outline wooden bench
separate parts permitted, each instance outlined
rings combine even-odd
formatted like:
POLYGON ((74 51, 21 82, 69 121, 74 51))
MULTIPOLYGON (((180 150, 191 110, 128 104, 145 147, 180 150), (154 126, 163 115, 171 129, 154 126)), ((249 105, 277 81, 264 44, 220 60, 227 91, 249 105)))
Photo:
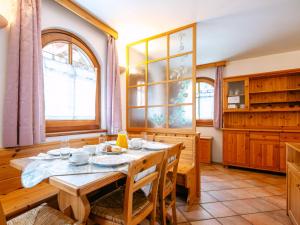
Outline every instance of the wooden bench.
MULTIPOLYGON (((60 146, 60 142, 52 142, 38 145, 22 147, 0 149, 0 200, 2 204, 4 213, 7 218, 11 218, 32 208, 42 203, 52 199, 56 197, 58 190, 49 184, 45 182, 41 183, 33 188, 28 189, 22 188, 20 175, 20 171, 10 166, 10 160, 19 158, 28 157, 36 155, 41 152, 46 152, 52 149, 59 148, 60 146)), ((83 139, 70 140, 70 145, 73 147, 80 147, 84 145, 94 144, 98 144, 98 138, 87 138, 83 139)))
MULTIPOLYGON (((188 204, 191 204, 197 200, 200 196, 200 173, 198 160, 197 143, 199 140, 199 134, 181 134, 159 133, 153 133, 148 135, 150 140, 161 142, 173 144, 177 143, 182 142, 185 148, 182 150, 179 162, 178 169, 177 184, 186 188, 188 192, 187 201, 188 204)), ((141 137, 141 135, 136 133, 130 133, 128 137, 133 138, 141 137)))
POLYGON ((7 219, 14 217, 39 205, 44 202, 47 202, 53 199, 58 194, 58 190, 49 184, 45 183, 40 183, 40 184, 36 186, 33 188, 24 188, 13 191, 5 195, 1 196, 0 197, 0 201, 2 205, 4 213, 7 219))

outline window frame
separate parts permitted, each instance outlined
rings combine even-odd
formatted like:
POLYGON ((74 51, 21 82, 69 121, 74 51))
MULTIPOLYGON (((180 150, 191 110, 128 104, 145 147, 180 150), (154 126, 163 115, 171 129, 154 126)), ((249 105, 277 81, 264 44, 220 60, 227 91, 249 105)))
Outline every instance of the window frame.
MULTIPOLYGON (((212 127, 214 122, 213 119, 196 119, 196 126, 199 127, 212 127)), ((211 78, 207 77, 199 77, 196 79, 196 83, 202 82, 207 83, 211 85, 215 88, 215 80, 211 78)), ((197 100, 196 103, 197 105, 197 100)))
POLYGON ((95 109, 95 120, 46 120, 46 132, 47 134, 73 132, 80 133, 80 131, 95 130, 100 130, 100 104, 101 106, 100 99, 100 74, 101 68, 96 57, 92 51, 80 38, 73 34, 69 32, 63 30, 57 29, 48 29, 42 31, 42 46, 43 48, 48 44, 55 41, 68 42, 69 46, 69 54, 71 57, 69 57, 69 63, 71 63, 72 58, 72 51, 71 44, 74 44, 80 48, 85 52, 92 62, 94 67, 96 68, 96 88, 95 109))

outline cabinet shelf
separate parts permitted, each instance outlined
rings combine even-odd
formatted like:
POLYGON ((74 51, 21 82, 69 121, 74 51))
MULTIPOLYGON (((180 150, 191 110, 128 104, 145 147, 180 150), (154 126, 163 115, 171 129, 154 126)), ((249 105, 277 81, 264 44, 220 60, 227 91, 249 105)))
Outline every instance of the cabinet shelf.
POLYGON ((295 111, 300 111, 300 107, 290 107, 288 108, 274 108, 258 109, 260 108, 256 109, 250 108, 249 112, 280 112, 295 111))
POLYGON ((245 96, 245 94, 238 94, 236 95, 227 95, 227 97, 234 97, 241 96, 245 96))
POLYGON ((293 89, 287 89, 275 90, 259 91, 249 91, 249 94, 261 94, 266 93, 281 92, 287 92, 292 91, 290 92, 295 91, 300 91, 300 88, 295 88, 293 89))
POLYGON ((300 99, 299 101, 291 100, 287 100, 285 101, 269 101, 255 102, 251 102, 250 100, 250 105, 254 105, 267 104, 288 104, 286 103, 290 104, 294 103, 295 104, 300 104, 300 99))

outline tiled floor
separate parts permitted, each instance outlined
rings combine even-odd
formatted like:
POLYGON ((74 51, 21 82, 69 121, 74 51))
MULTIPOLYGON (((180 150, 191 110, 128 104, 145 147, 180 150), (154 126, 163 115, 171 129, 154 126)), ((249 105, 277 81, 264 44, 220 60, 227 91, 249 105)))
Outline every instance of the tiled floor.
POLYGON ((286 213, 286 186, 285 176, 245 170, 226 168, 220 165, 201 165, 201 198, 198 203, 188 207, 179 197, 177 204, 177 222, 182 225, 218 225, 222 224, 227 225, 290 225, 291 223, 286 213))

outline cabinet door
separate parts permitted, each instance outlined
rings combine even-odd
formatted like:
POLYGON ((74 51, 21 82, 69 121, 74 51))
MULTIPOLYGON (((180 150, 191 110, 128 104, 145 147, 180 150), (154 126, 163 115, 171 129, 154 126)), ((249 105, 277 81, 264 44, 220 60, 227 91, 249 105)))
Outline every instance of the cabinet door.
POLYGON ((294 224, 299 224, 300 218, 300 209, 299 211, 300 203, 300 178, 294 173, 297 173, 289 169, 288 174, 288 212, 294 224))
POLYGON ((211 139, 202 139, 200 136, 200 140, 198 142, 199 150, 200 148, 199 155, 199 162, 202 163, 211 163, 211 139))
POLYGON ((223 136, 223 156, 224 164, 236 165, 245 166, 249 166, 249 133, 247 132, 240 132, 224 131, 223 136))
POLYGON ((249 109, 249 78, 245 77, 246 78, 232 78, 224 80, 223 85, 224 88, 223 93, 223 110, 226 111, 248 111, 249 109))
POLYGON ((279 142, 275 141, 255 140, 250 140, 250 166, 254 168, 258 168, 277 171, 279 170, 279 142))

